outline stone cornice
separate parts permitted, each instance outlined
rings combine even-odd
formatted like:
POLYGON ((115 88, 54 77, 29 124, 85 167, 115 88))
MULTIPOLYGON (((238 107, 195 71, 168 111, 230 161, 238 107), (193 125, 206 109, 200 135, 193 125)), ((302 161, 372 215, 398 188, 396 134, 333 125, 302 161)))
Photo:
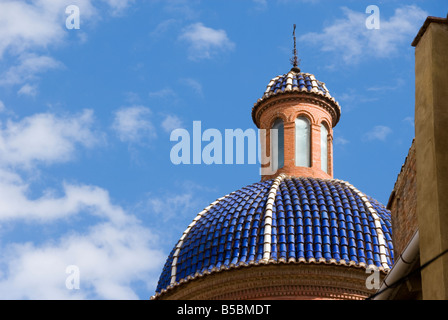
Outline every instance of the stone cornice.
POLYGON ((252 110, 252 118, 255 124, 259 127, 260 123, 261 114, 267 109, 278 104, 292 101, 295 102, 303 102, 319 106, 328 111, 331 116, 333 121, 332 126, 335 127, 340 119, 341 113, 341 109, 338 103, 333 99, 328 98, 325 96, 315 93, 290 91, 268 96, 268 97, 261 99, 255 104, 252 110))
POLYGON ((411 45, 414 47, 416 47, 428 28, 431 23, 446 24, 448 24, 448 13, 446 18, 443 18, 435 17, 431 16, 427 17, 427 18, 423 25, 420 29, 417 35, 413 41, 411 45))
MULTIPOLYGON (((221 299, 217 296, 213 296, 210 290, 215 289, 216 285, 213 281, 217 278, 222 278, 227 279, 223 283, 242 280, 236 284, 239 289, 254 287, 252 291, 265 286, 261 283, 255 282, 249 285, 243 283, 249 274, 254 273, 267 279, 273 279, 271 273, 281 275, 280 270, 288 270, 289 277, 293 275, 299 277, 297 280, 303 285, 310 286, 313 291, 317 290, 315 294, 318 297, 326 296, 316 287, 323 286, 325 283, 328 287, 328 281, 335 281, 337 277, 342 276, 350 278, 362 276, 362 283, 357 283, 356 290, 360 291, 371 292, 363 287, 365 281, 368 275, 365 270, 372 267, 364 264, 358 266, 354 261, 346 262, 333 262, 317 261, 313 259, 313 261, 288 261, 278 262, 241 264, 230 268, 223 267, 213 271, 188 277, 162 291, 151 298, 152 300, 175 299, 192 299, 188 296, 197 283, 204 285, 209 288, 203 288, 198 292, 194 288, 195 296, 193 299, 221 299), (316 275, 316 279, 310 280, 309 275, 316 275), (267 276, 262 276, 267 269, 269 272, 267 276), (197 296, 195 295, 208 295, 207 297, 197 296), (324 283, 320 281, 327 279, 324 283)), ((235 289, 229 289, 219 294, 228 294, 235 295, 235 289)), ((388 273, 380 266, 378 270, 383 277, 388 273)), ((283 276, 279 276, 279 281, 285 278, 285 273, 283 276)), ((333 294, 336 293, 332 291, 327 294, 333 294)), ((345 278, 342 283, 348 281, 345 278)), ((256 297, 248 298, 246 299, 252 299, 256 297)), ((233 297, 230 299, 237 299, 233 297)))
MULTIPOLYGON (((337 265, 319 264, 294 264, 282 263, 277 265, 267 264, 254 265, 236 270, 211 274, 206 277, 200 277, 181 284, 151 298, 157 300, 245 300, 268 299, 324 299, 357 300, 365 299, 376 291, 366 288, 366 281, 370 273, 366 273, 364 268, 349 268, 337 265)), ((379 277, 383 278, 385 274, 381 273, 379 277)))

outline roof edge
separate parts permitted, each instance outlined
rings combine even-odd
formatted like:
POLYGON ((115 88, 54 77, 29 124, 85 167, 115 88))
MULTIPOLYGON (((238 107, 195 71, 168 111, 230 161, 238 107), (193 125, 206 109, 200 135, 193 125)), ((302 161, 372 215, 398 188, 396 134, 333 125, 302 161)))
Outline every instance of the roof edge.
POLYGON ((304 90, 295 89, 287 91, 284 92, 282 91, 265 95, 256 102, 253 107, 251 113, 252 119, 255 125, 259 128, 259 123, 257 120, 257 115, 259 107, 264 104, 269 103, 275 98, 292 98, 300 100, 306 99, 303 95, 309 96, 311 98, 317 99, 326 103, 333 109, 335 113, 335 117, 332 125, 334 128, 339 122, 341 117, 342 111, 340 106, 338 102, 333 97, 329 97, 322 94, 318 92, 311 92, 304 90))
POLYGON ((446 18, 435 17, 433 16, 428 16, 423 25, 420 29, 418 33, 413 41, 411 45, 414 47, 416 47, 421 39, 425 33, 427 29, 431 23, 446 24, 448 24, 448 13, 446 18))

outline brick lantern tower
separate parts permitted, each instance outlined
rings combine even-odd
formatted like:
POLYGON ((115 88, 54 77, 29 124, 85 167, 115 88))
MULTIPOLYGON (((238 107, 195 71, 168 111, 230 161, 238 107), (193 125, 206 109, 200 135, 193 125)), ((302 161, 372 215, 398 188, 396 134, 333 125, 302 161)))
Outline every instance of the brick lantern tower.
POLYGON ((317 80, 313 74, 301 72, 298 66, 295 31, 294 25, 294 56, 291 60, 293 68, 286 74, 275 77, 270 81, 264 94, 255 104, 252 111, 252 117, 254 122, 261 131, 265 133, 262 153, 262 180, 268 180, 282 173, 291 176, 298 176, 328 179, 333 178, 333 128, 339 121, 341 114, 341 107, 331 95, 323 82, 317 80))
POLYGON ((339 105, 330 95, 324 83, 319 81, 311 73, 301 73, 299 68, 294 68, 288 73, 271 80, 264 95, 255 105, 252 112, 253 119, 258 128, 267 133, 265 147, 261 154, 266 157, 262 160, 262 180, 270 179, 281 173, 291 176, 302 176, 329 179, 333 178, 333 127, 338 123, 341 113, 339 105))
POLYGON ((276 77, 270 81, 261 99, 256 102, 252 110, 252 117, 257 127, 267 132, 266 137, 261 181, 242 188, 216 200, 197 215, 182 235, 167 258, 153 299, 167 300, 172 299, 251 299, 363 299, 376 292, 366 284, 370 273, 366 273, 366 269, 376 269, 383 277, 393 265, 393 249, 391 233, 390 213, 383 205, 360 191, 348 182, 333 178, 333 128, 340 119, 341 109, 324 84, 316 79, 312 74, 301 72, 298 66, 297 52, 294 48, 293 68, 285 75, 276 77))

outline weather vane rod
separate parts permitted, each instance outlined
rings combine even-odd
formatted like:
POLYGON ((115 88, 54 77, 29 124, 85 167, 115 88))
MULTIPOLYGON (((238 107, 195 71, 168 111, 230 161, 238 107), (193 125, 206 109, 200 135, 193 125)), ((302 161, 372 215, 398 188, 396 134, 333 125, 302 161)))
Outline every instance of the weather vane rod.
POLYGON ((294 43, 293 58, 290 59, 292 66, 293 64, 293 69, 297 69, 300 73, 300 69, 298 67, 300 60, 299 62, 298 56, 296 42, 296 32, 295 34, 296 28, 296 24, 294 24, 293 35, 294 43))

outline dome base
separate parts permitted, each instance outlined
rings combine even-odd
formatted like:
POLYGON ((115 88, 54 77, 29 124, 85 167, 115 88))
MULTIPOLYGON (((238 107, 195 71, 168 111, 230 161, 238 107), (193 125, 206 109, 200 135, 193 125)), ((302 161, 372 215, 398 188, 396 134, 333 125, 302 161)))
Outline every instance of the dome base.
MULTIPOLYGON (((196 278, 172 288, 153 298, 155 300, 288 300, 364 300, 376 291, 367 289, 366 281, 370 274, 363 268, 352 267, 348 268, 344 266, 323 264, 306 264, 281 263, 266 265, 257 265, 228 270, 196 278)), ((381 277, 385 276, 381 272, 381 277)))

